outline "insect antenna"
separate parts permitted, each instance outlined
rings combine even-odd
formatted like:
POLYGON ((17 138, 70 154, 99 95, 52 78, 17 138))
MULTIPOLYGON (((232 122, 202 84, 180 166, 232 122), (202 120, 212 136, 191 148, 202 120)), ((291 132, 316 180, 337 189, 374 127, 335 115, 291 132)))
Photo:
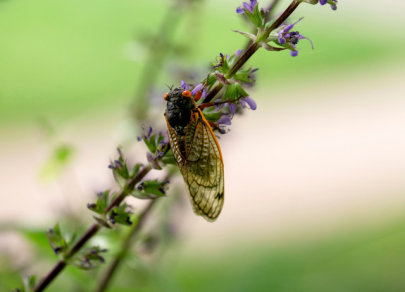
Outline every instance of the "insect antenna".
POLYGON ((170 86, 166 84, 166 85, 169 89, 171 92, 174 86, 173 84, 170 88, 170 86))

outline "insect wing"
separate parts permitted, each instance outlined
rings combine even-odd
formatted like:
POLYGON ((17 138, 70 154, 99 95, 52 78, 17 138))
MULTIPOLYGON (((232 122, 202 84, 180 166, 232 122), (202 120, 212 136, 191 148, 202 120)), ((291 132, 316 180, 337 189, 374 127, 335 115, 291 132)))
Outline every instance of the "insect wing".
POLYGON ((209 221, 214 221, 220 213, 224 202, 224 167, 220 148, 211 128, 206 120, 200 110, 196 112, 186 131, 185 141, 186 151, 186 162, 182 169, 183 178, 188 188, 188 193, 193 204, 195 213, 202 216, 209 221))
POLYGON ((224 168, 221 151, 219 145, 211 128, 199 109, 193 116, 186 130, 185 142, 186 158, 181 153, 178 138, 173 128, 167 122, 168 128, 168 134, 173 153, 184 179, 187 189, 188 194, 192 203, 194 212, 209 221, 215 221, 221 211, 224 201, 224 168))

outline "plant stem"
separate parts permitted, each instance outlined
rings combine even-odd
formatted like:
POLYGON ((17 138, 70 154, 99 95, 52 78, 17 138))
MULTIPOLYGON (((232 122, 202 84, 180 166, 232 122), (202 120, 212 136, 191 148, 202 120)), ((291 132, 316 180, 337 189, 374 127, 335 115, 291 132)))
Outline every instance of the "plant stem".
POLYGON ((295 0, 293 0, 291 4, 289 6, 279 17, 265 32, 265 36, 268 37, 272 30, 276 29, 278 27, 283 24, 286 19, 292 14, 299 5, 302 2, 298 2, 295 0))
POLYGON ((129 234, 125 238, 122 244, 121 250, 120 251, 115 258, 111 263, 106 271, 104 275, 101 279, 101 281, 95 291, 98 292, 102 292, 106 290, 122 260, 125 256, 129 249, 130 248, 132 239, 138 234, 145 221, 145 218, 152 208, 152 207, 157 199, 152 199, 149 203, 139 216, 137 223, 132 228, 129 234))
MULTIPOLYGON (((87 241, 91 238, 100 230, 101 226, 97 223, 93 223, 90 227, 75 244, 66 254, 64 260, 59 260, 49 273, 38 283, 33 292, 39 292, 44 290, 59 274, 66 266, 68 262, 84 245, 87 241)), ((104 214, 106 214, 115 207, 119 205, 125 198, 134 188, 137 183, 141 181, 152 168, 151 164, 148 164, 129 182, 127 186, 110 204, 106 209, 104 214)))
MULTIPOLYGON (((260 45, 254 42, 248 47, 248 48, 240 57, 238 60, 232 67, 225 77, 228 79, 232 78, 238 71, 249 59, 260 47, 260 45)), ((278 27, 293 13, 300 3, 295 0, 293 0, 289 6, 279 17, 265 32, 265 37, 268 37, 272 30, 278 27)), ((220 83, 212 89, 204 100, 204 103, 212 101, 222 88, 224 84, 220 83)))

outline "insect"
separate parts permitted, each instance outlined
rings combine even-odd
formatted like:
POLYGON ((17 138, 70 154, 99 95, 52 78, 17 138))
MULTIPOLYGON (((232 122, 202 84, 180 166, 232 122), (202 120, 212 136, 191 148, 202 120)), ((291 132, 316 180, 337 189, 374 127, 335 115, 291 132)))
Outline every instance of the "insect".
POLYGON ((165 116, 167 122, 168 134, 169 140, 173 154, 184 179, 186 186, 188 195, 192 203, 194 212, 208 221, 215 221, 219 215, 223 206, 224 200, 224 164, 220 147, 211 127, 211 125, 217 127, 217 125, 206 120, 201 110, 202 108, 214 105, 214 103, 207 103, 197 106, 196 102, 201 98, 201 90, 193 97, 191 92, 179 87, 177 88, 171 88, 170 92, 165 94, 164 98, 167 102, 167 106, 165 116))

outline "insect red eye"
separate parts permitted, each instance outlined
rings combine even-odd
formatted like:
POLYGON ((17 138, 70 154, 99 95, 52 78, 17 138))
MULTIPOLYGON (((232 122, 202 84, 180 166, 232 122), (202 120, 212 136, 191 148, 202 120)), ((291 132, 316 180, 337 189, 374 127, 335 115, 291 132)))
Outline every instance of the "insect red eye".
POLYGON ((185 97, 189 97, 188 98, 192 97, 191 92, 189 91, 183 91, 182 95, 185 97))
POLYGON ((164 100, 167 100, 168 95, 167 92, 164 96, 164 100))

